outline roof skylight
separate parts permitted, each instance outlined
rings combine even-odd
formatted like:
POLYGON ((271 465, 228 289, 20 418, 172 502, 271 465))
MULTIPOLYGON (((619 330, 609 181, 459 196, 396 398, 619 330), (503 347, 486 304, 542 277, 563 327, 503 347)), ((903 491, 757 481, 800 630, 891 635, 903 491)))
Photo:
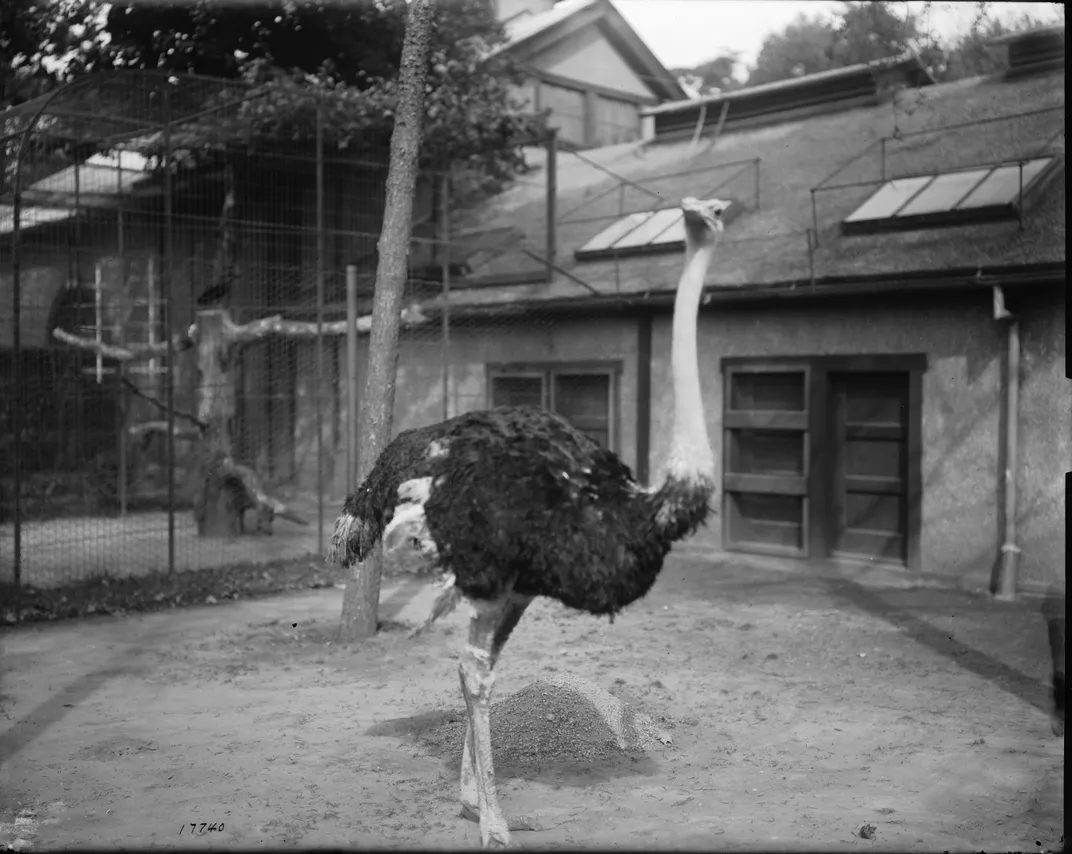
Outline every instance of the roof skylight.
MULTIPOLYGON (((575 258, 579 261, 678 251, 683 249, 685 237, 683 215, 680 206, 628 214, 616 220, 575 251, 575 258)), ((728 224, 740 211, 740 205, 735 201, 721 214, 722 221, 728 224)))
POLYGON ((1016 219, 1024 197, 1041 188, 1057 170, 1058 157, 1042 157, 1028 160, 981 167, 952 172, 895 179, 885 183, 842 222, 842 232, 847 235, 965 224, 991 220, 1016 219))

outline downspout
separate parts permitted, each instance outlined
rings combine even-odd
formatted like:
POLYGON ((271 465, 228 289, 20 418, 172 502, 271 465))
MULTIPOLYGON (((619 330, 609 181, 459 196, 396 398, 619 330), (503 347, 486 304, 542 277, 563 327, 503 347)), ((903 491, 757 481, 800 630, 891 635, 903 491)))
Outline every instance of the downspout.
POLYGON ((1020 369, 1020 331, 1018 319, 1005 308, 1003 293, 999 285, 993 288, 995 319, 1006 321, 1006 359, 1004 407, 1005 441, 1004 494, 1004 529, 1002 537, 1000 569, 996 598, 1001 601, 1014 601, 1016 597, 1018 567, 1021 550, 1016 544, 1017 492, 1017 467, 1020 369))

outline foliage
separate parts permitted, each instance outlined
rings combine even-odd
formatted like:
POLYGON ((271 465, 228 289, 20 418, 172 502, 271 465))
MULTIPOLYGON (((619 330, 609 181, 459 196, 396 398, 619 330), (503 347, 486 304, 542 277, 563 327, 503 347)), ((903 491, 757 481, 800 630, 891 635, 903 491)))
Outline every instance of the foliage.
MULTIPOLYGON (((358 154, 381 157, 389 142, 397 99, 397 81, 407 6, 405 0, 378 0, 374 3, 320 4, 305 0, 246 5, 199 0, 195 5, 168 7, 163 23, 159 9, 138 4, 115 6, 107 19, 114 65, 159 68, 247 80, 255 97, 241 110, 236 122, 261 142, 311 142, 315 134, 315 105, 321 105, 325 143, 358 154)), ((505 39, 488 0, 457 0, 437 7, 429 66, 422 161, 426 164, 476 161, 493 179, 508 179, 524 165, 514 141, 537 132, 541 124, 510 96, 510 84, 518 82, 517 71, 500 63, 492 67, 482 61, 487 50, 505 39)))
POLYGON ((919 54, 925 65, 931 65, 941 57, 936 42, 923 32, 915 15, 908 13, 902 16, 894 11, 893 4, 882 2, 846 2, 833 19, 799 17, 782 32, 773 34, 764 43, 748 78, 749 85, 772 82, 896 56, 912 51, 919 54))
POLYGON ((72 74, 82 69, 96 57, 100 31, 101 0, 5 0, 0 5, 0 109, 19 104, 42 94, 72 74))
MULTIPOLYGON (((902 5, 886 2, 847 2, 830 18, 800 15, 785 28, 768 36, 761 47, 755 65, 748 70, 747 85, 751 86, 792 78, 911 52, 915 53, 936 79, 941 81, 997 72, 1006 66, 1006 48, 991 43, 994 38, 1044 25, 1041 19, 1026 13, 1013 22, 1004 21, 991 15, 991 4, 982 0, 976 3, 976 13, 969 31, 950 43, 945 43, 926 27, 930 3, 925 3, 919 15, 904 11, 902 5)), ((677 75, 699 85, 702 90, 736 88, 733 72, 738 58, 731 54, 717 57, 694 68, 674 70, 677 75)))
POLYGON ((748 85, 752 86, 821 72, 833 67, 833 51, 835 40, 835 32, 832 24, 819 17, 810 18, 801 14, 782 31, 769 36, 762 45, 755 64, 749 71, 748 85))
POLYGON ((996 38, 1046 25, 1043 21, 1025 13, 1009 24, 980 13, 976 16, 970 29, 948 48, 943 58, 943 64, 938 70, 938 78, 942 80, 954 80, 969 77, 996 73, 1006 67, 1006 50, 1003 45, 993 43, 996 38))
MULTIPOLYGON (((407 0, 382 0, 346 4, 299 0, 263 0, 254 4, 207 0, 165 6, 125 0, 108 5, 101 0, 12 0, 3 4, 4 57, 15 57, 0 69, 5 86, 5 105, 32 97, 77 72, 115 68, 158 69, 247 81, 255 98, 231 118, 244 141, 268 144, 310 144, 316 133, 315 104, 323 105, 325 142, 355 154, 383 158, 391 135, 407 0)), ((490 0, 454 0, 437 6, 429 68, 423 161, 425 165, 459 161, 485 173, 491 181, 502 181, 524 168, 517 141, 539 133, 543 122, 512 97, 511 87, 520 80, 518 71, 505 62, 484 62, 485 53, 506 38, 490 0)), ((216 126, 209 135, 218 141, 222 128, 216 126)), ((186 143, 196 149, 196 140, 187 138, 186 143)))
POLYGON ((711 94, 714 90, 727 91, 739 88, 743 85, 736 77, 736 70, 741 61, 739 51, 730 51, 719 55, 693 68, 684 68, 672 69, 671 73, 702 95, 711 94))
POLYGON ((849 2, 835 21, 831 58, 834 68, 869 62, 879 59, 899 55, 916 48, 922 35, 915 16, 909 13, 902 17, 893 12, 889 4, 880 2, 849 2))

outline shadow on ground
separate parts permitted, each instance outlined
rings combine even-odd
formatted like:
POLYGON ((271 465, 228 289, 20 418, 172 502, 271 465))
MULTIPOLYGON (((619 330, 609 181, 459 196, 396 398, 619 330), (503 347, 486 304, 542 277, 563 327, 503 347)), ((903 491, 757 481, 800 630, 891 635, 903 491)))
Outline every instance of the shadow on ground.
POLYGON ((677 562, 671 572, 707 599, 754 604, 796 601, 804 608, 837 608, 846 603, 892 625, 917 642, 1040 709, 1050 712, 1051 696, 1046 625, 1037 604, 1029 601, 1001 602, 984 593, 929 587, 881 587, 865 585, 844 574, 852 569, 809 566, 803 563, 779 571, 765 564, 761 568, 746 559, 718 557, 687 558, 677 562))

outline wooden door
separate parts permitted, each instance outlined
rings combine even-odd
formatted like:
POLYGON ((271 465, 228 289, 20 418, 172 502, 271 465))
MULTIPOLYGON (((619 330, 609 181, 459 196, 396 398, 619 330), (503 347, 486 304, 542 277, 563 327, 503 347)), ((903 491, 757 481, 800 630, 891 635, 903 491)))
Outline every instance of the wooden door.
POLYGON ((832 551, 834 555, 905 564, 907 553, 908 456, 907 452, 909 377, 907 373, 830 374, 834 460, 832 495, 832 551))
POLYGON ((810 463, 808 449, 810 438, 808 427, 809 373, 804 366, 770 364, 758 367, 730 367, 727 372, 726 408, 723 416, 724 438, 724 541, 727 548, 759 553, 799 556, 808 555, 809 503, 807 489, 810 463))

